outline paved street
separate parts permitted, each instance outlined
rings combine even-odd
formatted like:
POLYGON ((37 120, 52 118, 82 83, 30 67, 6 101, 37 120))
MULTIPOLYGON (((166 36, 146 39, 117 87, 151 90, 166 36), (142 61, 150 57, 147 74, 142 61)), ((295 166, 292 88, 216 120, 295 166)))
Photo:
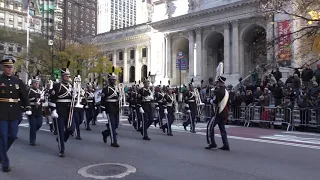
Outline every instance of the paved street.
MULTIPOLYGON (((205 124, 197 124, 197 134, 192 134, 185 130, 178 124, 173 127, 174 131, 174 137, 168 137, 157 128, 152 127, 149 131, 151 141, 143 141, 140 134, 124 121, 118 131, 118 137, 121 147, 117 149, 110 146, 110 142, 104 145, 100 132, 104 129, 105 120, 101 119, 97 126, 92 126, 93 131, 85 131, 82 125, 82 141, 71 138, 66 144, 66 157, 60 159, 57 155, 58 147, 53 134, 48 131, 48 127, 45 123, 38 135, 38 146, 33 147, 28 144, 28 127, 26 119, 22 122, 19 133, 19 138, 15 143, 9 153, 13 171, 8 174, 0 173, 0 180, 39 180, 43 179, 54 180, 76 180, 89 179, 78 174, 78 170, 86 166, 103 163, 121 163, 130 165, 136 168, 136 172, 122 178, 129 180, 207 180, 211 179, 232 180, 300 180, 304 179, 309 180, 319 179, 320 145, 320 135, 294 132, 286 132, 274 130, 228 126, 227 130, 230 136, 231 152, 216 150, 205 150, 205 124)), ((217 136, 217 142, 221 146, 221 139, 217 136)))

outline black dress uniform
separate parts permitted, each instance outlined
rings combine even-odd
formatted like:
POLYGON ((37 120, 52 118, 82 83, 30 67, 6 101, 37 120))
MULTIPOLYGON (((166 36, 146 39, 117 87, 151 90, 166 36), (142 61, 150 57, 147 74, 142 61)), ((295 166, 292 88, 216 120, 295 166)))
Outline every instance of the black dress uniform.
POLYGON ((85 93, 83 89, 81 88, 80 92, 76 92, 81 94, 79 95, 81 96, 75 96, 75 102, 78 102, 78 98, 80 98, 79 102, 81 103, 79 104, 75 104, 73 114, 73 123, 75 130, 75 135, 77 140, 82 140, 80 132, 80 126, 82 123, 84 119, 84 106, 86 105, 86 101, 84 97, 85 95, 85 93))
POLYGON ((185 92, 184 97, 185 102, 186 104, 185 106, 189 117, 188 118, 183 124, 185 131, 186 129, 186 128, 190 123, 190 132, 195 133, 195 122, 197 113, 197 109, 196 98, 195 94, 193 90, 193 85, 191 84, 189 84, 189 90, 185 92))
MULTIPOLYGON (((32 110, 32 114, 28 116, 30 130, 29 135, 29 139, 30 145, 35 146, 36 144, 36 135, 37 131, 41 128, 43 121, 42 103, 44 102, 44 97, 40 97, 42 96, 41 93, 42 93, 38 88, 38 87, 31 85, 34 86, 30 88, 28 94, 30 103, 32 110)), ((32 80, 32 84, 36 83, 39 85, 40 80, 38 77, 34 77, 32 80)))
POLYGON ((87 103, 85 107, 86 119, 85 124, 86 130, 90 131, 91 130, 90 126, 90 122, 93 121, 94 121, 95 115, 95 100, 94 96, 93 89, 91 89, 93 84, 89 83, 87 85, 87 90, 85 92, 85 98, 87 103))
POLYGON ((225 78, 221 76, 219 77, 218 78, 218 84, 216 89, 214 93, 215 97, 211 99, 211 103, 216 105, 215 111, 215 115, 209 122, 207 126, 207 142, 209 145, 204 148, 209 149, 216 148, 217 146, 215 142, 214 133, 214 128, 217 124, 218 126, 221 134, 223 145, 224 146, 218 149, 225 150, 230 150, 227 137, 227 133, 225 127, 225 122, 228 116, 228 106, 227 106, 229 99, 229 94, 224 85, 226 78, 225 78))
MULTIPOLYGON (((73 133, 72 118, 69 119, 69 115, 71 108, 71 104, 72 96, 74 96, 73 92, 73 88, 71 84, 67 81, 62 79, 62 81, 54 84, 53 87, 50 92, 50 96, 52 112, 52 117, 57 119, 57 133, 58 137, 57 138, 59 150, 59 154, 60 158, 65 156, 64 151, 65 153, 65 143, 69 138, 69 136, 73 133), (67 121, 71 119, 71 123, 67 121)), ((62 69, 61 71, 62 75, 62 78, 66 77, 65 76, 69 77, 70 73, 68 69, 62 69)))
POLYGON ((137 114, 137 98, 138 96, 137 91, 135 87, 132 87, 128 94, 128 98, 129 106, 130 110, 129 121, 132 122, 133 127, 137 130, 140 128, 140 121, 138 121, 137 114))
POLYGON ((50 98, 50 92, 52 88, 51 86, 53 85, 51 79, 49 82, 48 80, 47 86, 44 93, 45 101, 42 106, 44 107, 44 113, 49 122, 50 131, 53 132, 54 135, 57 135, 57 122, 56 118, 52 118, 51 115, 51 108, 52 106, 50 98))
MULTIPOLYGON (((19 120, 20 120, 22 111, 21 106, 25 106, 26 114, 31 115, 31 109, 27 93, 25 84, 16 76, 10 75, 3 73, 0 77, 0 162, 2 162, 2 169, 4 172, 8 172, 11 170, 9 166, 9 159, 7 153, 9 149, 13 143, 17 138, 19 120)), ((6 68, 13 68, 13 65, 15 62, 12 57, 6 57, 0 62, 4 69, 4 72, 6 72, 6 68)))
POLYGON ((109 77, 109 85, 108 85, 102 90, 102 94, 101 103, 105 108, 105 112, 107 116, 108 121, 106 130, 102 132, 103 140, 106 144, 107 140, 107 137, 110 136, 111 138, 111 146, 114 147, 119 147, 118 142, 117 144, 117 139, 116 134, 117 136, 116 130, 119 124, 119 94, 120 96, 119 91, 115 85, 116 77, 113 75, 109 77))
POLYGON ((153 122, 153 116, 151 102, 152 102, 154 98, 153 97, 152 92, 149 86, 150 81, 147 79, 144 80, 145 87, 139 89, 138 93, 137 106, 139 109, 139 110, 141 117, 142 127, 138 130, 140 131, 142 135, 144 140, 150 140, 150 138, 148 136, 147 130, 153 122))
POLYGON ((155 127, 158 121, 160 128, 163 126, 163 119, 165 116, 164 111, 166 104, 166 102, 164 102, 164 98, 165 94, 161 89, 158 89, 155 94, 156 108, 158 116, 157 121, 155 121, 155 127))
POLYGON ((175 114, 175 102, 174 104, 175 99, 173 98, 175 98, 170 89, 168 89, 168 91, 164 96, 164 100, 166 103, 165 110, 164 108, 164 113, 166 117, 167 121, 168 122, 161 127, 164 133, 167 128, 167 135, 172 136, 172 130, 171 126, 173 123, 175 119, 174 112, 175 114))

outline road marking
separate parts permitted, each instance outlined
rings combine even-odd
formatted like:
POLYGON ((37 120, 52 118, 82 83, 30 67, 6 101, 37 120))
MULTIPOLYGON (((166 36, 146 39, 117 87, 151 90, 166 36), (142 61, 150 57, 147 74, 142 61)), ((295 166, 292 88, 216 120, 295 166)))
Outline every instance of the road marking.
POLYGON ((316 136, 320 137, 320 134, 310 133, 303 132, 289 131, 285 131, 281 133, 290 134, 303 135, 312 136, 316 136))
POLYGON ((309 138, 301 137, 290 135, 281 135, 275 134, 277 135, 266 136, 262 136, 259 138, 265 139, 280 140, 293 142, 304 143, 320 145, 320 139, 318 138, 309 138))
POLYGON ((132 173, 136 173, 137 169, 136 168, 132 166, 127 164, 113 163, 104 163, 100 164, 96 164, 87 166, 82 168, 78 170, 78 173, 82 176, 87 178, 100 179, 116 178, 122 178, 132 173), (102 166, 104 165, 114 165, 121 166, 126 168, 126 171, 122 173, 117 175, 105 176, 98 176, 91 174, 90 175, 87 171, 91 168, 93 168, 98 166, 102 166))
MULTIPOLYGON (((304 144, 300 144, 288 142, 282 142, 278 140, 279 141, 271 141, 277 139, 272 139, 268 140, 266 139, 248 138, 236 136, 228 136, 228 138, 232 139, 248 141, 264 143, 282 145, 289 146, 306 148, 320 150, 320 146, 308 145, 304 144)), ((189 131, 185 131, 183 127, 178 126, 174 127, 173 125, 173 127, 176 132, 185 133, 190 133, 189 131)), ((207 134, 204 132, 198 132, 194 134, 196 135, 200 135, 204 136, 207 134)), ((29 127, 29 124, 27 123, 24 123, 19 125, 19 126, 24 127, 29 127)), ((50 130, 41 128, 40 130, 50 132, 50 130)), ((128 126, 133 126, 130 124, 123 124, 121 125, 128 126)), ((153 129, 158 129, 158 127, 149 126, 153 129)), ((221 137, 221 135, 217 134, 214 136, 221 137)), ((102 123, 105 122, 103 119, 102 123)), ((98 121, 99 123, 99 120, 98 121)))

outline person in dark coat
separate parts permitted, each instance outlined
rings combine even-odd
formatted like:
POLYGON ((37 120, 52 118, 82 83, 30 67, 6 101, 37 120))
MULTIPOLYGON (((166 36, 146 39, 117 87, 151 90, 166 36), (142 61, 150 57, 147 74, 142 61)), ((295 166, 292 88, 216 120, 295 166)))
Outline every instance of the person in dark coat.
POLYGON ((227 103, 229 98, 229 94, 224 84, 226 79, 225 77, 219 76, 216 85, 215 97, 211 98, 211 103, 216 105, 215 111, 215 115, 209 122, 207 126, 207 140, 208 146, 204 148, 206 149, 210 149, 215 148, 217 147, 214 136, 214 129, 216 125, 218 125, 221 135, 223 143, 223 146, 218 149, 229 151, 230 149, 227 137, 227 133, 225 127, 225 121, 227 120, 228 116, 228 108, 227 103))
POLYGON ((309 68, 311 67, 308 64, 305 69, 302 72, 301 77, 303 85, 308 89, 312 86, 311 81, 313 77, 313 70, 309 68))
POLYGON ((275 76, 273 77, 275 78, 277 82, 282 78, 282 74, 279 70, 279 68, 277 68, 275 72, 271 73, 275 76))

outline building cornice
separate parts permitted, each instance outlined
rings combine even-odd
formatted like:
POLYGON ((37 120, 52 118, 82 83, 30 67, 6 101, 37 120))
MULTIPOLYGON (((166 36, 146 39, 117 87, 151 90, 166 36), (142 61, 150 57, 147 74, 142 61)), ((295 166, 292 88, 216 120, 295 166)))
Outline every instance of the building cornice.
POLYGON ((259 1, 257 0, 245 0, 237 2, 236 2, 220 6, 191 13, 186 14, 181 16, 171 18, 155 22, 149 23, 150 26, 154 28, 156 28, 164 26, 172 23, 176 23, 180 21, 186 20, 190 20, 189 21, 194 18, 196 18, 200 16, 212 14, 218 12, 224 11, 239 7, 248 5, 255 4, 259 1))

